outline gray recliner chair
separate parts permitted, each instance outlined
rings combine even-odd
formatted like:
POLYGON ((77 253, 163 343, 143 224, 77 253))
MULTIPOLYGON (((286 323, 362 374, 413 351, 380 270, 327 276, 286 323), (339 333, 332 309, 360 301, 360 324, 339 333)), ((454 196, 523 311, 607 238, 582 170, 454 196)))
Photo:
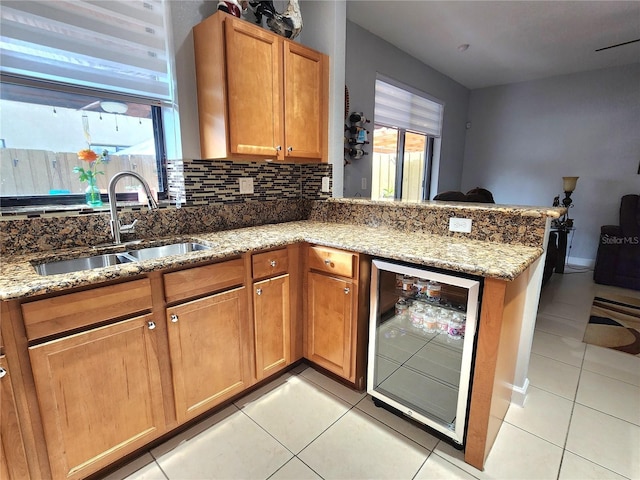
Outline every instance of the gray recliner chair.
POLYGON ((623 196, 621 200, 619 225, 606 225, 602 226, 594 273, 594 281, 599 284, 612 285, 635 290, 640 290, 640 195, 631 194, 623 196))

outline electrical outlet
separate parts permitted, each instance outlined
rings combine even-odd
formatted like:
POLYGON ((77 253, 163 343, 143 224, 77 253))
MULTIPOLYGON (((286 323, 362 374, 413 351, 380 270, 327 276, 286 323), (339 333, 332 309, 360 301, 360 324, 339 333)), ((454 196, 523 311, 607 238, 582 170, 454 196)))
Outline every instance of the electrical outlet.
POLYGON ((321 191, 325 193, 331 192, 330 191, 330 178, 326 176, 324 177, 322 177, 322 182, 321 191))
POLYGON ((472 225, 472 219, 451 217, 449 220, 449 230, 453 232, 457 232, 470 233, 472 225))
POLYGON ((244 178, 239 178, 239 186, 240 194, 253 194, 254 192, 253 178, 247 177, 242 177, 244 178))

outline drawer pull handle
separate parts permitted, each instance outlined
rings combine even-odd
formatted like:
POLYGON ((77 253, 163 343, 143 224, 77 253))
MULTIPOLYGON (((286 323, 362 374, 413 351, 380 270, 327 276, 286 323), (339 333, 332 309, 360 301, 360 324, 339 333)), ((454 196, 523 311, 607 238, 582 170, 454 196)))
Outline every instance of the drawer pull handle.
POLYGON ((346 287, 348 288, 344 288, 344 292, 347 296, 350 292, 350 288, 346 287))
POLYGON ((276 151, 280 151, 282 150, 282 146, 281 145, 277 145, 279 146, 276 146, 276 151))
POLYGON ((259 297, 262 293, 262 289, 260 288, 259 288, 257 290, 256 288, 256 293, 259 297))
POLYGON ((289 146, 287 149, 288 152, 292 152, 293 151, 293 147, 289 146))
POLYGON ((270 262, 270 266, 272 267, 276 267, 277 263, 277 261, 275 260, 271 260, 270 262))
POLYGON ((148 325, 149 330, 152 330, 156 328, 155 322, 151 321, 150 322, 149 320, 148 325))
POLYGON ((331 260, 328 258, 327 257, 324 261, 325 265, 329 265, 331 264, 331 260))
POLYGON ((0 367, 0 378, 3 378, 7 373, 7 372, 4 368, 0 367))
POLYGON ((177 314, 172 314, 170 318, 171 318, 171 322, 173 323, 177 323, 179 319, 177 314))

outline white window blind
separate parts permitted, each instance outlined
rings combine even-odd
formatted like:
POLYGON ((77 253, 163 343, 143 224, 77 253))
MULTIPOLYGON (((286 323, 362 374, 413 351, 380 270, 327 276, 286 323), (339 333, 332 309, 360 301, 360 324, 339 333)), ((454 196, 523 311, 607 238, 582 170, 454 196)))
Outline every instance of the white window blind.
POLYGON ((151 100, 168 101, 171 95, 165 4, 163 0, 112 0, 92 1, 70 0, 19 1, 2 0, 0 11, 0 70, 3 74, 118 93, 151 100))
POLYGON ((441 132, 444 106, 442 104, 421 96, 406 89, 400 88, 378 78, 376 82, 375 95, 375 123, 382 125, 400 128, 427 134, 434 137, 441 137, 441 132))

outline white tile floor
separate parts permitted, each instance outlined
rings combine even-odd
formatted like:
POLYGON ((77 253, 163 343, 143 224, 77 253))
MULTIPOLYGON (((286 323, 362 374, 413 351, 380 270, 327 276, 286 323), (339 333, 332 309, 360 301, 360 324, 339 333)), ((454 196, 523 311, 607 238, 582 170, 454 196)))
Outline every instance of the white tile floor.
MULTIPOLYGON (((400 479, 640 479, 640 358, 581 342, 595 290, 603 287, 593 285, 591 272, 572 273, 554 275, 542 293, 531 359, 529 395, 524 408, 512 405, 482 472, 463 462, 463 453, 402 419, 374 406, 369 397, 349 389, 312 369, 302 366, 241 399, 179 436, 152 450, 107 478, 111 479, 375 479, 379 478, 400 479)), ((627 295, 640 296, 640 292, 627 291, 627 295)))

